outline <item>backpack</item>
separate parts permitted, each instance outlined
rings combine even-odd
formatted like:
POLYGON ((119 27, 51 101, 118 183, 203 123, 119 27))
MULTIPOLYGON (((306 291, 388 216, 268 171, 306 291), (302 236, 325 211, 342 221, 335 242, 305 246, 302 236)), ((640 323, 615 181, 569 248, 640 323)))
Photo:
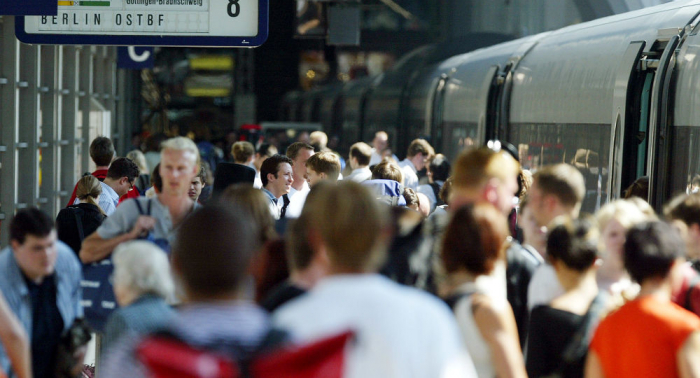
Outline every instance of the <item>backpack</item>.
POLYGON ((268 334, 260 346, 249 357, 237 358, 235 343, 227 347, 218 346, 217 351, 190 346, 173 334, 161 332, 148 337, 139 344, 136 351, 137 358, 144 366, 152 378, 176 377, 181 378, 331 378, 342 378, 345 347, 354 333, 347 332, 300 347, 283 348, 271 351, 286 338, 286 333, 273 329, 268 334), (229 349, 228 353, 221 349, 229 349))
POLYGON ((361 183, 363 185, 369 188, 375 195, 378 200, 391 206, 406 206, 406 202, 403 196, 404 186, 398 182, 393 180, 388 180, 376 179, 374 180, 367 180, 361 183))

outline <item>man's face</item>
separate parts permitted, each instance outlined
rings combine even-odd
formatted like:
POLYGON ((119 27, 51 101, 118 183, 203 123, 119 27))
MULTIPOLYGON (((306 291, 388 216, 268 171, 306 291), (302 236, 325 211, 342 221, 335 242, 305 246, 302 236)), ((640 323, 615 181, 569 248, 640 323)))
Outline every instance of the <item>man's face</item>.
POLYGON ((509 214, 513 209, 515 204, 514 200, 515 196, 518 191, 518 187, 517 176, 514 175, 501 180, 501 185, 498 186, 498 200, 497 207, 505 214, 509 214))
POLYGON ((306 173, 306 163, 310 157, 314 154, 314 151, 303 148, 299 151, 297 156, 294 160, 293 170, 294 176, 297 180, 304 180, 306 173))
POLYGON ((292 168, 290 164, 286 163, 279 164, 277 174, 275 178, 273 174, 268 174, 268 185, 265 187, 274 195, 278 198, 283 195, 289 193, 291 186, 294 181, 293 177, 292 168))
POLYGON ((190 151, 166 149, 162 151, 161 155, 160 172, 163 183, 163 193, 172 196, 185 196, 189 190, 191 182, 197 173, 196 156, 190 151))
POLYGON ((20 244, 16 239, 11 241, 12 248, 17 262, 23 273, 31 280, 35 282, 40 282, 45 277, 53 274, 57 256, 56 244, 57 234, 53 229, 49 235, 41 237, 29 234, 26 235, 24 243, 20 244))
POLYGON ((415 154, 414 165, 419 172, 421 170, 426 166, 426 162, 428 157, 422 153, 415 154))
POLYGON ((306 178, 308 183, 310 187, 312 187, 319 182, 325 179, 326 175, 322 173, 319 174, 319 173, 310 168, 307 168, 307 173, 306 178))
POLYGON ((117 187, 112 189, 115 189, 115 191, 120 197, 126 194, 133 188, 134 180, 129 180, 126 176, 119 179, 117 187))
POLYGON ((529 206, 532 210, 533 215, 537 223, 537 227, 545 227, 549 224, 549 220, 545 212, 544 193, 539 188, 535 180, 528 191, 528 196, 529 206))
POLYGON ((189 188, 188 195, 192 200, 196 202, 201 193, 202 189, 204 185, 199 176, 195 176, 192 180, 189 188))
POLYGON ((374 138, 373 142, 373 146, 377 152, 378 153, 380 153, 387 147, 388 141, 384 136, 378 135, 374 138))

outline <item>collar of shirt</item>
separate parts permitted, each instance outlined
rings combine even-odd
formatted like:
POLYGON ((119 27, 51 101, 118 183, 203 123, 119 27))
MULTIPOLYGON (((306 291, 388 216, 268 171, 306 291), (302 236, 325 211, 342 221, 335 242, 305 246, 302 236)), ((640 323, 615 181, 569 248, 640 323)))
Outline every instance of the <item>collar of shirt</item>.
POLYGON ((261 188, 261 189, 265 195, 266 194, 269 200, 274 203, 278 202, 278 201, 281 197, 281 196, 278 198, 273 195, 270 191, 264 188, 261 188))
POLYGON ((417 169, 416 168, 412 162, 412 161, 407 158, 405 159, 404 159, 402 163, 406 166, 410 167, 414 173, 417 173, 417 169))
POLYGON ((106 193, 116 206, 119 200, 119 195, 108 185, 103 182, 101 182, 102 189, 104 193, 106 193))

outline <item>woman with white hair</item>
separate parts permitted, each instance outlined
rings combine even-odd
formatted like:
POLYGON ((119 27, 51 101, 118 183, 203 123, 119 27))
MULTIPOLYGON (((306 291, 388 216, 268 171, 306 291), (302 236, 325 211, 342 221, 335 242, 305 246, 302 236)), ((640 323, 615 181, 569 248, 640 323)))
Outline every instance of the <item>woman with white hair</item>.
POLYGON ((167 256, 159 247, 149 241, 137 240, 121 244, 115 250, 112 257, 114 266, 113 283, 116 300, 121 308, 113 312, 105 327, 105 332, 102 341, 105 350, 122 336, 128 333, 139 335, 146 334, 163 326, 174 316, 175 312, 166 302, 173 297, 174 285, 167 256))
POLYGON ((640 207, 633 201, 623 199, 610 202, 601 208, 596 214, 599 229, 601 234, 602 256, 603 265, 598 269, 597 279, 600 290, 607 291, 613 301, 620 305, 636 297, 640 287, 631 280, 625 269, 622 256, 627 231, 635 225, 647 221, 657 220, 655 214, 650 214, 640 207))

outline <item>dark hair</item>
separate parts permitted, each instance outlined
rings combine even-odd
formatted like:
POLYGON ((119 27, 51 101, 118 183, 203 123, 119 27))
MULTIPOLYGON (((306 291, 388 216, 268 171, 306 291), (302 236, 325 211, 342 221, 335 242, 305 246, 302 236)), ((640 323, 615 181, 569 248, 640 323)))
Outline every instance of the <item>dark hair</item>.
POLYGON ((287 149, 286 152, 286 156, 293 160, 297 157, 299 153, 302 149, 306 149, 312 151, 314 151, 314 147, 309 144, 301 142, 294 142, 296 143, 292 143, 287 149))
POLYGON ((24 244, 27 235, 32 235, 38 237, 45 237, 49 235, 54 228, 54 220, 45 213, 37 208, 31 206, 30 208, 19 210, 10 222, 10 240, 14 240, 21 244, 24 244))
POLYGON ((445 270, 449 273, 455 272, 462 268, 475 275, 488 274, 493 270, 496 261, 504 255, 504 243, 510 234, 507 221, 503 214, 490 204, 481 204, 464 206, 455 212, 446 230, 443 242, 442 260, 445 270))
POLYGON ((293 160, 285 155, 275 154, 264 161, 260 169, 260 176, 263 187, 267 187, 268 181, 267 174, 273 174, 276 179, 277 177, 277 173, 279 169, 279 165, 283 163, 287 163, 293 166, 293 160))
POLYGON ((637 283, 641 284, 645 281, 652 278, 665 278, 669 273, 672 265, 676 259, 681 258, 685 255, 685 246, 678 231, 667 223, 659 221, 653 221, 639 224, 634 226, 628 231, 624 248, 624 265, 630 275, 637 283))
POLYGON ((439 199, 443 201, 444 203, 448 203, 448 201, 451 189, 452 189, 453 181, 452 177, 448 177, 440 189, 439 193, 438 194, 439 199))
POLYGON ((115 150, 111 139, 103 136, 101 136, 94 139, 91 143, 89 149, 89 154, 91 158, 97 166, 109 166, 115 154, 115 150))
POLYGON ((447 159, 443 154, 436 154, 431 160, 429 164, 429 170, 432 174, 433 180, 445 181, 449 177, 451 169, 451 165, 447 159))
POLYGON ((390 160, 386 158, 372 168, 372 179, 383 179, 392 180, 396 181, 400 183, 403 181, 403 174, 400 167, 395 163, 390 160))
POLYGON ((596 224, 586 217, 578 219, 565 218, 558 220, 556 225, 550 231, 547 240, 547 253, 549 258, 553 261, 561 261, 568 267, 579 272, 583 272, 592 266, 598 257, 599 252, 598 245, 599 234, 596 224))
POLYGON ((110 166, 107 173, 107 177, 111 179, 117 180, 123 177, 128 177, 129 182, 133 182, 139 175, 140 171, 137 165, 131 160, 127 158, 122 157, 115 160, 110 166))
POLYGON ((239 288, 245 277, 251 257, 261 247, 255 224, 236 205, 219 202, 215 205, 205 206, 186 218, 179 230, 173 246, 173 259, 188 289, 197 294, 206 297, 211 297, 231 292, 239 288))
POLYGON ((259 147, 256 152, 258 154, 261 156, 267 156, 269 157, 275 154, 277 154, 277 150, 278 151, 276 147, 268 143, 264 143, 259 146, 259 147))
POLYGON ((692 194, 682 194, 672 199, 664 208, 664 216, 670 220, 679 220, 689 226, 693 224, 697 224, 700 225, 700 193, 696 193, 692 194))
POLYGON ((206 175, 207 173, 204 164, 202 164, 197 174, 194 178, 199 178, 201 183, 204 185, 205 183, 206 185, 206 175))
POLYGON ((159 192, 162 192, 162 187, 163 185, 162 178, 159 171, 160 166, 159 162, 155 167, 151 175, 151 183, 154 188, 159 192))
POLYGON ((640 198, 646 201, 648 201, 649 180, 649 176, 642 176, 633 182, 624 192, 624 200, 635 196, 640 198))
POLYGON ((404 190, 402 194, 406 202, 406 206, 409 207, 415 205, 420 205, 420 202, 418 197, 416 193, 413 189, 409 188, 404 188, 404 190))

